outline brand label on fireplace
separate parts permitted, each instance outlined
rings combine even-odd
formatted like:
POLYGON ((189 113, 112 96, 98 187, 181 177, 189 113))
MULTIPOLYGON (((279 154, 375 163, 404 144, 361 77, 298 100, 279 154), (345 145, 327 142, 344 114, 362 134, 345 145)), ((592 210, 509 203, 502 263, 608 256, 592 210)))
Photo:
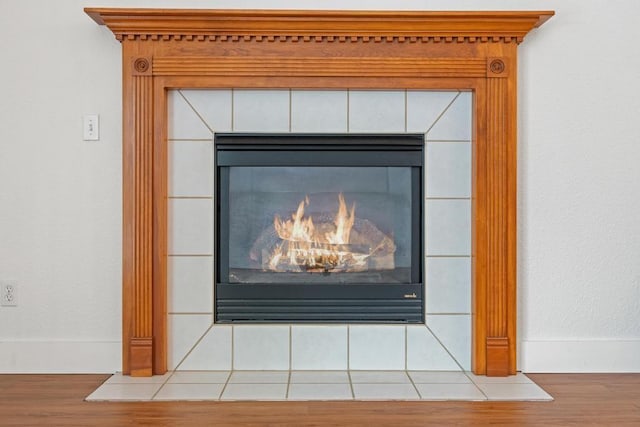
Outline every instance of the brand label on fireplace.
POLYGON ((417 297, 416 293, 412 293, 410 294, 406 294, 405 293, 404 298, 417 298, 417 297))

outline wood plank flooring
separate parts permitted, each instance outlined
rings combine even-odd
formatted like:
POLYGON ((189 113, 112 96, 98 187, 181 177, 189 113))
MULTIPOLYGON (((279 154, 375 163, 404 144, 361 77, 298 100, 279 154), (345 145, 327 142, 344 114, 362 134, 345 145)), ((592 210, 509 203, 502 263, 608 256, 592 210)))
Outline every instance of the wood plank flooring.
POLYGON ((555 398, 553 402, 275 402, 150 402, 146 403, 84 402, 84 398, 107 379, 108 375, 0 375, 0 426, 108 426, 131 425, 168 426, 292 426, 323 425, 367 426, 381 425, 396 426, 459 425, 533 425, 556 426, 579 425, 622 426, 640 426, 640 374, 530 374, 531 378, 555 398))

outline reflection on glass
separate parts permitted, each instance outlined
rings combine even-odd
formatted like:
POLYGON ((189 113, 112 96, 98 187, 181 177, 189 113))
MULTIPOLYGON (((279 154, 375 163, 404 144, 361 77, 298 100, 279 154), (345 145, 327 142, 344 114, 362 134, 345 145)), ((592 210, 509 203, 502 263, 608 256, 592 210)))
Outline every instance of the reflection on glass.
POLYGON ((411 213, 411 173, 409 167, 231 167, 229 191, 229 283, 295 283, 303 278, 305 283, 410 283, 411 213))

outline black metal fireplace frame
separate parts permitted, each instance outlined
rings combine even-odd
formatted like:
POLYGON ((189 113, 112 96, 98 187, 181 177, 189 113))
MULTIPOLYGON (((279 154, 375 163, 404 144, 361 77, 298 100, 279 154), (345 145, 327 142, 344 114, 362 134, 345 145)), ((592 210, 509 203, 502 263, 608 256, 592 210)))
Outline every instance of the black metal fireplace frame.
POLYGON ((217 323, 266 323, 289 322, 325 323, 424 323, 424 188, 424 134, 301 134, 221 133, 214 136, 216 173, 215 268, 215 317, 217 323), (273 284, 229 284, 221 278, 229 278, 229 249, 223 242, 229 242, 229 169, 233 166, 353 166, 411 167, 412 196, 411 227, 413 236, 411 250, 411 283, 405 284, 273 284))

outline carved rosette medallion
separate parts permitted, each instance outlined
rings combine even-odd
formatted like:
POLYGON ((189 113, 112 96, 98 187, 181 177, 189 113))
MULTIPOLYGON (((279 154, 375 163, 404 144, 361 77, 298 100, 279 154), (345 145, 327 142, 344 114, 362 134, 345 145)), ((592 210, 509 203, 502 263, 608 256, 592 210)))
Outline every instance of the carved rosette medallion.
POLYGON ((133 69, 133 75, 144 76, 149 76, 152 74, 151 69, 151 62, 150 58, 142 57, 134 58, 132 67, 133 69))
POLYGON ((504 61, 501 59, 489 59, 488 62, 488 66, 489 76, 496 77, 505 74, 506 69, 506 65, 504 61))

